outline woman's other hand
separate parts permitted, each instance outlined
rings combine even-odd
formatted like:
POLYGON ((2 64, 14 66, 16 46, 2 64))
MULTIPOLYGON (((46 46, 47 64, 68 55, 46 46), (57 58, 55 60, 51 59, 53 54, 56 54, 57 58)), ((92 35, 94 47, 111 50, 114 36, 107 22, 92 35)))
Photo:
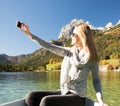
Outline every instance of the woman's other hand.
POLYGON ((99 103, 100 106, 109 106, 107 104, 103 103, 99 103))

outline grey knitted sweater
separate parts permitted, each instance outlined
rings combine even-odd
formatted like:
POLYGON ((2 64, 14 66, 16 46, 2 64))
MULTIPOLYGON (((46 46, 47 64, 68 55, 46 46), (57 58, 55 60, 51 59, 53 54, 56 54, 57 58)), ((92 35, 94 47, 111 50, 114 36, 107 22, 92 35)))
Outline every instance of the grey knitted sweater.
POLYGON ((76 48, 72 49, 59 46, 57 46, 53 44, 51 44, 41 39, 34 35, 33 34, 31 39, 51 52, 64 57, 61 68, 60 83, 61 94, 64 95, 69 91, 70 91, 77 94, 81 97, 86 97, 87 89, 87 81, 89 73, 91 70, 93 81, 93 85, 96 92, 96 94, 98 94, 102 95, 101 82, 100 84, 99 71, 98 62, 92 62, 88 60, 87 61, 87 56, 84 56, 83 52, 79 51, 79 53, 76 53, 76 48), (77 61, 74 65, 74 57, 76 57, 77 61))

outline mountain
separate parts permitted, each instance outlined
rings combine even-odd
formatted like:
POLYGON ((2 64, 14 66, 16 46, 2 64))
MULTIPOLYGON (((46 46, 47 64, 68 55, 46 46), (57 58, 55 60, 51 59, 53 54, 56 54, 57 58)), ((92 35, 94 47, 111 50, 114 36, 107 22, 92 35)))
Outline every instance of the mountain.
POLYGON ((88 21, 84 21, 83 19, 77 20, 78 19, 73 19, 71 22, 64 26, 62 28, 58 37, 58 39, 63 38, 64 38, 68 39, 69 37, 69 32, 71 31, 72 27, 77 25, 81 23, 85 23, 88 24, 91 29, 95 29, 95 27, 88 21))
POLYGON ((118 21, 114 26, 112 22, 108 22, 104 27, 96 27, 93 25, 88 21, 82 20, 84 19, 76 20, 78 19, 73 19, 71 22, 64 26, 62 28, 59 35, 58 39, 63 38, 67 38, 68 40, 69 36, 68 35, 70 34, 68 34, 72 27, 79 24, 83 22, 89 25, 90 28, 94 30, 99 30, 104 32, 111 29, 112 28, 118 26, 120 24, 120 20, 118 20, 118 21))
POLYGON ((110 30, 108 30, 104 31, 104 34, 107 35, 109 34, 115 36, 120 36, 120 24, 117 24, 117 25, 110 28, 110 30))
POLYGON ((58 39, 63 38, 64 38, 68 39, 69 37, 69 33, 72 27, 81 23, 85 21, 83 19, 77 20, 78 19, 73 19, 71 22, 64 26, 62 28, 58 37, 58 39))
POLYGON ((0 54, 0 63, 8 63, 6 64, 12 63, 5 57, 8 55, 2 54, 0 54))
POLYGON ((0 63, 14 64, 18 64, 25 58, 29 56, 30 55, 25 55, 13 56, 9 56, 5 54, 0 54, 0 63))
MULTIPOLYGON (((97 49, 99 54, 100 59, 120 58, 120 46, 117 45, 120 45, 120 20, 114 25, 110 22, 103 27, 96 27, 89 22, 82 19, 78 20, 77 19, 73 19, 71 22, 66 25, 65 25, 62 27, 58 37, 58 40, 52 40, 51 43, 61 46, 70 46, 70 38, 68 34, 72 27, 82 22, 84 22, 88 24, 92 30, 93 32, 95 43, 97 49)), ((46 63, 47 64, 52 61, 61 61, 62 59, 62 57, 56 55, 50 52, 43 48, 41 48, 30 54, 15 56, 9 56, 5 54, 0 54, 0 63, 9 64, 19 64, 23 66, 25 65, 28 66, 39 67, 43 66, 46 67, 46 63)))

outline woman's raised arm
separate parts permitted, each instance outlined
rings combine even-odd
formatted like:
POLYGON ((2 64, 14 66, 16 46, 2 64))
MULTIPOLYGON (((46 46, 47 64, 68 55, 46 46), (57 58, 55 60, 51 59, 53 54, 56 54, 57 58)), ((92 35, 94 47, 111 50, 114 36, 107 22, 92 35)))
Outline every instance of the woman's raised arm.
POLYGON ((42 46, 53 53, 58 54, 56 55, 64 56, 68 54, 70 52, 68 50, 63 47, 55 45, 45 41, 40 38, 39 38, 31 33, 29 29, 28 25, 27 25, 22 22, 18 21, 17 26, 17 27, 20 31, 24 33, 34 41, 38 43, 38 44, 42 46))

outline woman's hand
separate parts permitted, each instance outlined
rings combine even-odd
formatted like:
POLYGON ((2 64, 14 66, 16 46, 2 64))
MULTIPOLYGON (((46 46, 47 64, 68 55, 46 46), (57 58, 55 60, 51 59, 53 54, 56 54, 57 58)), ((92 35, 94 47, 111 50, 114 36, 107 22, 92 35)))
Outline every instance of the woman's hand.
POLYGON ((96 95, 98 100, 99 106, 107 106, 109 105, 105 104, 101 95, 102 94, 98 92, 96 95))
POLYGON ((32 35, 29 29, 28 25, 24 24, 26 23, 21 22, 21 26, 19 27, 17 26, 18 29, 22 32, 26 34, 27 36, 32 37, 32 35))
POLYGON ((102 102, 103 103, 99 103, 100 105, 101 106, 108 106, 108 105, 102 102))
POLYGON ((103 103, 103 106, 109 106, 107 104, 103 103))

